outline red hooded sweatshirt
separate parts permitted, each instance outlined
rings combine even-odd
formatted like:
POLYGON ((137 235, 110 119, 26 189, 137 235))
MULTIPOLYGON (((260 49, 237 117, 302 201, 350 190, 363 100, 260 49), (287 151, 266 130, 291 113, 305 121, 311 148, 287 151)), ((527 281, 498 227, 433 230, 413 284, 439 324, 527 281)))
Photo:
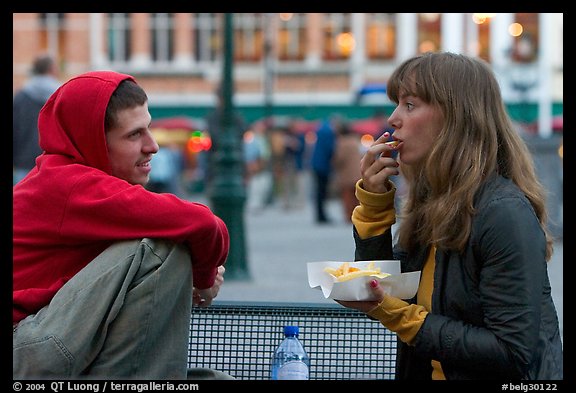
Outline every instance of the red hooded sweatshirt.
POLYGON ((229 233, 223 221, 204 205, 183 200, 171 194, 158 194, 150 192, 140 185, 133 185, 112 175, 107 150, 104 123, 106 107, 113 92, 122 80, 134 78, 128 75, 105 71, 84 73, 62 85, 49 99, 39 115, 39 129, 40 145, 44 152, 36 160, 36 167, 19 183, 13 188, 13 324, 47 305, 58 290, 72 277, 109 246, 118 241, 143 238, 162 238, 186 244, 190 250, 194 284, 199 289, 210 288, 214 283, 218 265, 224 264, 229 252, 229 233))

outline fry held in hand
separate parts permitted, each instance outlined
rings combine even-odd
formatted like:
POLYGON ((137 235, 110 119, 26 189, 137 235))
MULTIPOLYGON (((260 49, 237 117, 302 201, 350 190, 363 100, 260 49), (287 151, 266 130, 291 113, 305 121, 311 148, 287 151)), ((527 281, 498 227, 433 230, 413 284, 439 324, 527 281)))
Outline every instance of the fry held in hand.
POLYGON ((366 268, 362 268, 351 266, 349 262, 343 262, 338 268, 328 267, 324 268, 324 271, 330 274, 336 278, 336 281, 341 282, 364 276, 374 276, 378 278, 384 278, 391 275, 388 273, 382 273, 380 268, 374 268, 374 262, 369 263, 366 268))

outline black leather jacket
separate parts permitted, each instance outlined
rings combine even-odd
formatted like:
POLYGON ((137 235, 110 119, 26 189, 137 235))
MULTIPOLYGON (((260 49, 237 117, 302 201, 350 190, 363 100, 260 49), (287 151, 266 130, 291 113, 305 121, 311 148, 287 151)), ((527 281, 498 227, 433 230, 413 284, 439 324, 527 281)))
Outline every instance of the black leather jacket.
MULTIPOLYGON (((426 380, 431 378, 431 358, 440 361, 447 379, 551 380, 563 378, 563 353, 556 310, 553 303, 545 258, 545 238, 530 203, 512 182, 502 177, 493 177, 479 191, 475 200, 477 214, 473 221, 471 235, 464 253, 442 250, 437 250, 432 299, 432 308, 411 346, 398 341, 396 379, 426 380)), ((426 247, 409 254, 392 247, 391 230, 379 236, 362 240, 354 229, 356 248, 355 260, 400 259, 404 272, 421 270, 429 252, 426 247)))

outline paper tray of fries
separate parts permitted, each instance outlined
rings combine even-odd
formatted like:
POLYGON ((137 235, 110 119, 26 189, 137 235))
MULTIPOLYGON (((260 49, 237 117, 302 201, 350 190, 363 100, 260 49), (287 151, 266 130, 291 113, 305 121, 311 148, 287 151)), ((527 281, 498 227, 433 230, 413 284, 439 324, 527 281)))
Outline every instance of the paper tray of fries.
POLYGON ((324 297, 336 300, 355 301, 374 300, 368 282, 374 279, 379 281, 386 293, 401 299, 410 299, 417 293, 420 277, 420 271, 401 273, 400 260, 375 260, 373 261, 359 261, 353 262, 331 261, 311 262, 307 263, 308 281, 311 288, 321 289, 324 297))

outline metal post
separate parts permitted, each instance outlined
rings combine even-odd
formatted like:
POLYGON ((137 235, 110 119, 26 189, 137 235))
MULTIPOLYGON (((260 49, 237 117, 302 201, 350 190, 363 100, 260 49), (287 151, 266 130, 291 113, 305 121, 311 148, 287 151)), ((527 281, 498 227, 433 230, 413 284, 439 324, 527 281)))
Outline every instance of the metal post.
POLYGON ((224 13, 223 64, 221 85, 218 92, 221 109, 221 115, 218 120, 219 126, 214 154, 214 177, 210 185, 208 193, 211 199, 213 212, 225 221, 229 230, 231 240, 229 257, 226 263, 226 278, 235 279, 249 279, 249 274, 246 261, 244 220, 244 206, 246 198, 246 192, 243 179, 242 133, 234 119, 233 96, 233 13, 224 13))

